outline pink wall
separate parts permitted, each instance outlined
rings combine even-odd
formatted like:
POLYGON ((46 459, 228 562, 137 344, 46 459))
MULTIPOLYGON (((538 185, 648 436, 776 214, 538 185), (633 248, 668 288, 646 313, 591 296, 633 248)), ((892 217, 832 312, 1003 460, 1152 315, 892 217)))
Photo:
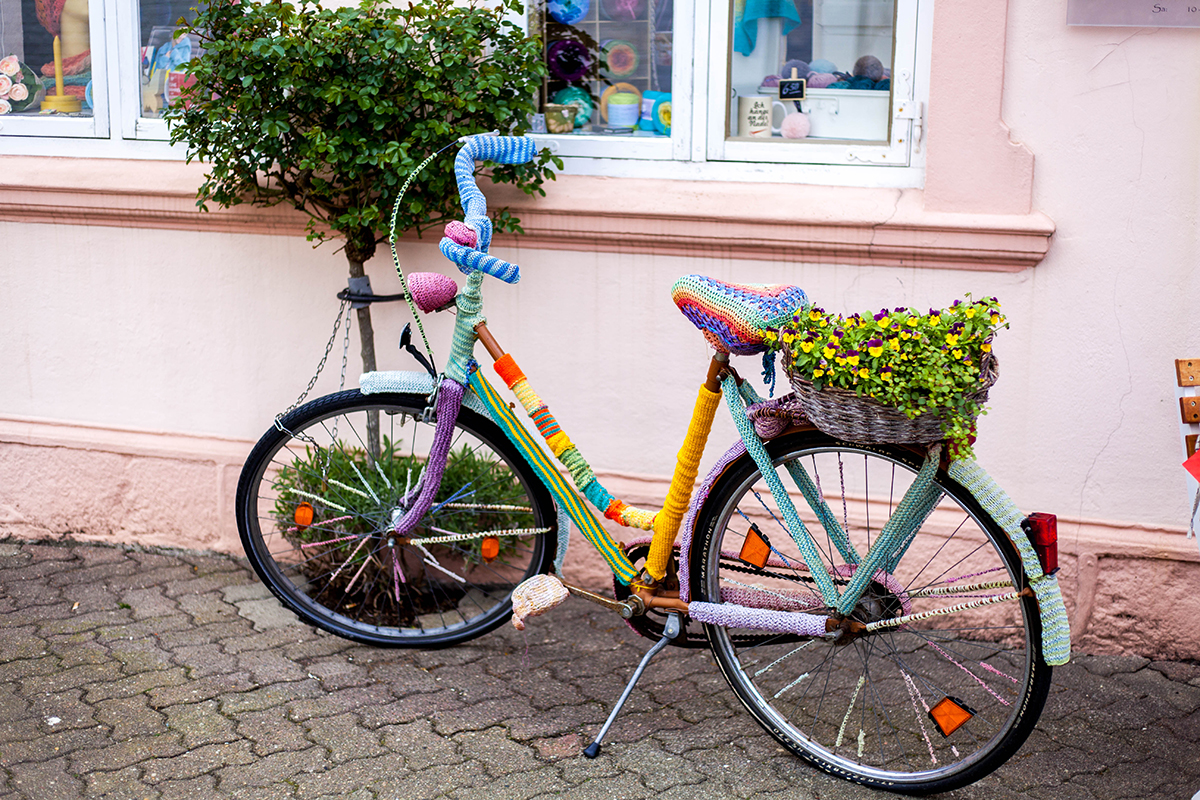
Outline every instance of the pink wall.
MULTIPOLYGON (((529 236, 498 240, 498 250, 525 270, 520 287, 488 286, 489 321, 610 487, 647 506, 660 501, 707 356, 705 344, 669 301, 669 287, 677 276, 696 271, 731 280, 796 283, 826 308, 853 311, 885 305, 942 305, 965 293, 1000 296, 1013 326, 996 344, 1003 367, 978 448, 980 459, 1023 508, 1059 513, 1067 598, 1077 645, 1087 650, 1192 658, 1200 644, 1200 554, 1184 533, 1190 508, 1173 386, 1173 358, 1200 356, 1189 298, 1197 297, 1200 94, 1170 76, 1200 55, 1193 31, 1067 28, 1064 3, 990 2, 937 4, 924 189, 901 190, 682 182, 664 186, 627 179, 563 176, 533 204, 512 196, 529 236), (619 194, 624 213, 595 213, 619 194)), ((0 338, 0 533, 237 549, 230 507, 238 466, 254 440, 305 385, 328 338, 346 265, 334 248, 310 249, 294 216, 280 212, 195 212, 192 195, 200 171, 178 163, 4 157, 0 162, 0 338)), ((390 347, 406 317, 399 308, 378 308, 376 324, 383 368, 413 368, 390 347)), ((452 272, 427 241, 401 245, 405 268, 452 272)), ((396 285, 386 251, 368 266, 377 291, 396 285)), ((602 580, 580 543, 567 567, 583 580, 602 580)), ((445 351, 446 319, 429 321, 435 351, 445 351)), ((713 441, 731 440, 733 428, 723 420, 713 441)), ((336 376, 326 375, 316 391, 336 389, 336 376)))

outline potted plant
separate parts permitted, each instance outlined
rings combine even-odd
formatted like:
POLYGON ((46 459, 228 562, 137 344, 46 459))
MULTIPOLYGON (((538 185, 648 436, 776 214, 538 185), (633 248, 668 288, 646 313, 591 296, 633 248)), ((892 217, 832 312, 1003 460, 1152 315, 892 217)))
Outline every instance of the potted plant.
MULTIPOLYGON (((351 277, 364 277, 364 266, 386 235, 392 203, 407 175, 427 156, 461 136, 494 130, 523 133, 544 73, 540 45, 509 20, 521 10, 520 0, 460 3, 455 0, 421 0, 393 5, 382 0, 364 0, 357 6, 326 8, 311 0, 258 2, 254 0, 224 0, 203 4, 197 16, 178 33, 198 36, 204 52, 185 66, 193 82, 167 114, 172 141, 187 144, 187 159, 205 161, 209 169, 199 190, 199 207, 290 204, 308 216, 308 239, 318 242, 340 237, 351 277)), ((452 158, 432 163, 408 190, 397 212, 396 230, 420 233, 459 216, 452 158)), ((545 152, 533 163, 491 168, 492 181, 515 183, 526 192, 543 194, 542 184, 561 163, 545 152)), ((376 369, 369 304, 357 310, 364 372, 376 369)), ((497 231, 519 230, 517 219, 501 208, 494 216, 497 231)), ((372 452, 379 452, 378 436, 372 436, 372 452)))
POLYGON ((829 433, 857 441, 929 443, 946 439, 953 457, 970 457, 977 417, 985 412, 987 392, 998 376, 998 365, 991 349, 995 331, 1007 325, 995 297, 976 301, 968 295, 966 301, 957 301, 949 308, 921 313, 904 307, 845 317, 814 307, 800 309, 787 324, 765 335, 769 348, 784 351, 784 365, 805 411, 815 425, 829 433))

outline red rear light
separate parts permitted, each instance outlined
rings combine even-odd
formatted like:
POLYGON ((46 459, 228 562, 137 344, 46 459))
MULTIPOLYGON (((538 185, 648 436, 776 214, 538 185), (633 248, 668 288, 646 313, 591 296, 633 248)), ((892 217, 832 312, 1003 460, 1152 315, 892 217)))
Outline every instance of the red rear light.
POLYGON ((1037 554, 1044 573, 1053 575, 1059 568, 1058 562, 1057 533, 1057 520, 1056 515, 1037 512, 1029 515, 1022 523, 1022 527, 1026 532, 1037 554))

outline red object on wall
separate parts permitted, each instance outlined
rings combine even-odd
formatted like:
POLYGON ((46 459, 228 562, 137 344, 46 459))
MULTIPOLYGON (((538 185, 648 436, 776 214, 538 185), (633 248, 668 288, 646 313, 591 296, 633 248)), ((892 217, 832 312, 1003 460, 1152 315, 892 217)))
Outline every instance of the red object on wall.
POLYGON ((1200 450, 1199 450, 1183 462, 1183 467, 1198 481, 1200 481, 1200 450))

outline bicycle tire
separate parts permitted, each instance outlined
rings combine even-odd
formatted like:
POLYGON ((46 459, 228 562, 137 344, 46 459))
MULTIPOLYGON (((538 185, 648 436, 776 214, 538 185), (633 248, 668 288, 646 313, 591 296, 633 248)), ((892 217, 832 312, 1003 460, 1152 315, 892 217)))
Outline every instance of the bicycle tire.
POLYGON ((243 467, 237 491, 237 520, 243 547, 258 576, 286 606, 307 622, 346 639, 378 646, 434 648, 453 645, 482 635, 511 618, 511 591, 523 580, 551 568, 556 546, 556 515, 550 494, 496 424, 465 407, 459 410, 445 473, 433 507, 406 539, 395 537, 392 525, 412 499, 434 430, 433 421, 422 421, 427 402, 424 396, 400 394, 362 394, 357 388, 316 399, 287 414, 258 441, 243 467), (369 456, 368 418, 376 416, 381 450, 374 460, 369 456), (496 533, 489 546, 499 551, 490 561, 483 542, 496 533), (451 540, 426 544, 431 537, 451 540))
MULTIPOLYGON (((1049 690, 1052 669, 1043 662, 1037 601, 1029 593, 1016 599, 832 641, 708 624, 705 630, 722 673, 746 708, 776 740, 820 769, 853 782, 904 794, 928 794, 956 789, 986 776, 1016 752, 1033 728, 1049 690), (927 710, 947 696, 971 714, 968 721, 945 737, 927 710)), ((753 460, 745 455, 726 470, 699 511, 691 560, 692 600, 720 602, 723 588, 728 601, 825 615, 830 611, 817 593, 753 460), (764 569, 756 569, 735 558, 753 521, 775 549, 764 569)), ((935 481, 943 496, 888 577, 878 575, 849 617, 864 623, 1023 590, 1028 582, 1013 544, 968 492, 939 469, 935 481), (986 587, 989 582, 1007 582, 1011 587, 986 587)), ((803 464, 829 508, 862 556, 896 507, 922 463, 923 455, 902 447, 851 444, 815 431, 800 431, 770 441, 766 447, 781 480, 792 486, 788 462, 803 464)), ((848 560, 802 497, 794 503, 831 573, 848 560)), ((844 567, 834 583, 845 585, 851 567, 844 567)))

